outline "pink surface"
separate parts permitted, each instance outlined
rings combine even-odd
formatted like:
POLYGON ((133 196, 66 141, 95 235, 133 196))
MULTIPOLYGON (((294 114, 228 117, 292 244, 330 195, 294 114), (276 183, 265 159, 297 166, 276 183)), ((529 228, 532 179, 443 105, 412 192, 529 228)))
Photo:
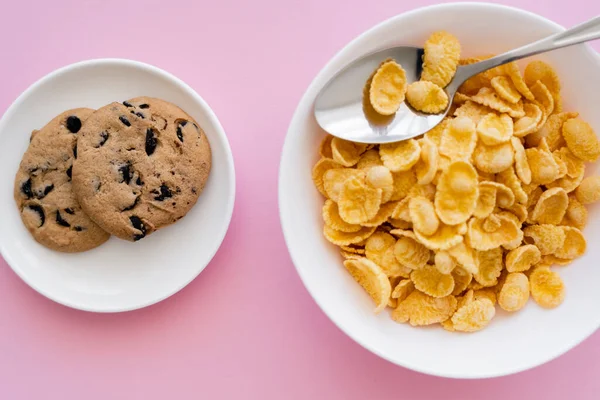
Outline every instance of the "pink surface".
MULTIPOLYGON (((66 64, 90 58, 121 57, 152 63, 173 73, 194 87, 213 107, 228 134, 236 162, 238 193, 232 224, 223 246, 209 267, 193 283, 172 298, 147 309, 120 315, 96 315, 63 308, 32 291, 0 258, 0 399, 96 399, 119 398, 146 399, 215 398, 305 399, 309 398, 504 399, 597 399, 600 388, 600 332, 564 356, 537 369, 509 377, 471 382, 434 378, 397 367, 369 353, 350 340, 325 317, 303 287, 291 263, 281 233, 277 211, 277 179, 280 151, 290 118, 307 85, 334 53, 362 31, 385 19, 409 9, 435 3, 427 0, 403 1, 394 0, 362 1, 320 0, 190 1, 58 0, 53 2, 5 1, 0 5, 0 87, 0 112, 4 112, 14 99, 38 78, 66 64)), ((527 9, 569 26, 600 13, 600 1, 572 0, 549 6, 548 0, 508 0, 500 2, 527 9)))

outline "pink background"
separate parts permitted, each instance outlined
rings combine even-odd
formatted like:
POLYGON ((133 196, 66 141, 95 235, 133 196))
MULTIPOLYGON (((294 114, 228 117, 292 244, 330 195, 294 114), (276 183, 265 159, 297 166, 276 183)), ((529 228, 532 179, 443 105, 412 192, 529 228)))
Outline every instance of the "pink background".
MULTIPOLYGON (((125 57, 154 64, 180 77, 198 91, 214 109, 227 131, 236 162, 238 195, 230 230, 217 256, 199 278, 175 296, 150 308, 121 315, 97 315, 69 309, 51 302, 27 287, 0 258, 0 399, 87 399, 127 398, 136 399, 225 398, 296 399, 318 398, 503 399, 597 399, 600 391, 600 332, 561 358, 539 368, 510 377, 469 382, 424 376, 388 363, 356 345, 327 319, 304 289, 290 261, 280 229, 276 193, 280 152, 291 115, 308 84, 335 52, 361 32, 383 20, 414 7, 437 3, 429 0, 384 0, 372 1, 314 0, 124 1, 107 0, 5 1, 0 6, 0 112, 4 112, 14 99, 33 82, 58 67, 88 58, 125 57)), ((600 2, 588 0, 507 0, 500 3, 522 7, 569 26, 600 13, 600 2)))

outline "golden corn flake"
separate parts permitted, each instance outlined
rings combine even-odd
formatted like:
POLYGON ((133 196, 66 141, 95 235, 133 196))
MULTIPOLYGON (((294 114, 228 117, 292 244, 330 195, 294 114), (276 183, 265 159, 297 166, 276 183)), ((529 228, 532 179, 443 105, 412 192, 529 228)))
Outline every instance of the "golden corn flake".
POLYGON ((544 192, 541 196, 535 207, 531 216, 532 220, 540 224, 549 224, 558 225, 562 221, 567 209, 569 200, 566 192, 561 188, 552 188, 544 192))
POLYGON ((585 166, 584 161, 578 158, 566 147, 562 147, 558 150, 554 151, 553 155, 557 156, 563 161, 566 166, 567 170, 567 175, 572 178, 580 177, 585 171, 585 166))
POLYGON ((565 217, 561 223, 561 225, 566 225, 571 226, 577 228, 581 230, 586 226, 588 217, 588 213, 586 207, 573 196, 570 196, 569 200, 569 204, 566 212, 565 217))
POLYGON ((515 216, 520 224, 524 223, 527 220, 528 216, 528 211, 525 205, 520 203, 516 203, 511 206, 504 209, 508 211, 515 216))
POLYGON ((436 191, 436 186, 432 184, 428 184, 426 185, 416 185, 411 188, 408 195, 410 197, 424 197, 432 201, 434 200, 436 191))
POLYGON ((453 315, 451 319, 453 326, 456 331, 467 332, 474 332, 482 329, 489 324, 495 314, 495 308, 493 303, 488 298, 480 298, 465 305, 456 311, 453 315))
POLYGON ((428 139, 435 144, 438 149, 441 143, 441 138, 444 131, 451 120, 450 118, 446 117, 437 125, 435 127, 424 134, 424 137, 428 139))
POLYGON ((561 227, 553 225, 531 225, 523 228, 524 236, 527 238, 540 250, 541 255, 553 254, 564 245, 565 238, 565 234, 561 227))
POLYGON ((539 106, 533 103, 525 103, 523 107, 524 107, 525 116, 521 117, 514 121, 514 130, 513 134, 517 137, 524 137, 530 134, 536 130, 541 121, 543 117, 543 112, 539 106))
POLYGON ((392 201, 402 200, 408 195, 411 188, 417 184, 417 179, 415 174, 413 170, 407 170, 409 171, 394 172, 392 173, 394 184, 394 189, 392 195, 390 199, 392 201))
POLYGON ((482 227, 484 231, 490 233, 494 232, 501 227, 501 222, 497 214, 492 214, 487 217, 484 220, 482 227))
POLYGON ((385 232, 380 231, 376 231, 366 240, 365 247, 365 253, 367 258, 372 261, 381 266, 381 261, 384 253, 387 249, 395 245, 396 239, 391 235, 385 232))
POLYGON ((367 169, 376 166, 382 166, 383 164, 379 155, 379 151, 376 149, 371 149, 362 154, 356 166, 359 169, 367 169))
POLYGON ((523 308, 529 299, 530 289, 529 280, 525 274, 518 272, 512 272, 514 273, 509 273, 502 287, 498 296, 498 302, 501 308, 506 311, 513 312, 517 311, 523 308))
POLYGON ((496 187, 495 182, 484 181, 479 183, 479 193, 477 201, 476 206, 473 212, 473 215, 478 218, 485 218, 491 214, 494 210, 496 206, 496 195, 497 191, 496 187))
MULTIPOLYGON (((428 249, 416 239, 413 235, 402 236, 398 238, 394 248, 394 253, 398 261, 403 265, 412 269, 417 270, 423 268, 429 260, 430 256, 430 250, 428 249)), ((411 231, 404 231, 407 233, 412 233, 411 231)))
POLYGON ((475 124, 468 117, 457 117, 450 122, 442 135, 439 151, 441 155, 448 157, 451 161, 464 160, 469 161, 477 143, 477 133, 475 124))
MULTIPOLYGON (((496 190, 496 203, 498 207, 505 208, 509 208, 515 203, 516 199, 516 194, 523 196, 524 192, 520 193, 521 188, 520 185, 514 185, 507 179, 505 179, 506 173, 502 172, 499 176, 498 180, 511 184, 511 189, 506 184, 498 182, 488 182, 487 185, 493 186, 496 190)), ((519 197, 519 200, 523 201, 522 197, 519 197)))
POLYGON ((409 214, 415 230, 417 230, 426 235, 433 235, 439 227, 440 222, 435 212, 434 204, 426 198, 420 196, 416 197, 410 198, 409 205, 409 214))
POLYGON ((527 160, 531 170, 532 176, 532 182, 543 185, 548 184, 556 180, 559 175, 559 168, 554 158, 550 152, 538 149, 539 148, 528 148, 526 150, 527 160))
POLYGON ((331 144, 332 149, 333 159, 340 164, 346 167, 350 167, 355 165, 359 160, 361 155, 366 149, 366 145, 349 141, 336 137, 332 139, 331 144))
POLYGON ((394 181, 393 176, 391 172, 387 167, 383 166, 375 166, 367 169, 365 180, 367 184, 373 188, 382 190, 382 203, 388 202, 391 198, 394 191, 394 181))
POLYGON ((359 247, 356 245, 353 245, 349 246, 340 246, 340 249, 345 252, 359 255, 365 255, 365 251, 364 247, 359 247))
POLYGON ((434 260, 435 266, 441 274, 449 274, 453 271, 456 266, 456 262, 450 255, 447 251, 440 251, 435 253, 434 260))
POLYGON ((333 202, 332 200, 328 199, 324 204, 322 212, 322 216, 326 224, 333 229, 338 231, 351 233, 353 232, 357 232, 361 230, 361 225, 355 224, 350 224, 346 222, 340 217, 337 203, 333 202))
POLYGON ((392 298, 397 299, 398 302, 402 302, 413 292, 415 288, 413 282, 409 279, 401 279, 398 283, 394 288, 391 295, 392 298))
POLYGON ((414 284, 415 288, 426 294, 436 298, 445 297, 451 294, 454 288, 454 278, 449 274, 442 274, 434 265, 427 265, 420 269, 412 272, 410 277, 414 284))
POLYGON ((375 189, 366 185, 362 180, 357 177, 352 177, 345 181, 341 190, 338 203, 339 213, 342 219, 347 222, 353 224, 360 224, 368 221, 374 218, 381 207, 382 189, 375 189))
POLYGON ((529 278, 530 282, 531 295, 536 303, 545 308, 555 308, 563 302, 565 295, 565 289, 563 281, 557 273, 552 271, 546 267, 537 267, 531 274, 529 278))
POLYGON ((473 101, 469 100, 456 109, 453 115, 456 117, 466 117, 470 119, 475 124, 479 123, 482 118, 492 112, 493 110, 483 105, 477 103, 473 101))
POLYGON ((453 295, 459 295, 465 291, 472 281, 472 274, 460 266, 454 268, 451 274, 454 280, 455 286, 453 291, 453 295))
POLYGON ((457 301, 454 296, 448 296, 441 298, 435 298, 427 295, 417 290, 413 290, 404 301, 400 302, 397 307, 392 313, 392 319, 397 322, 403 323, 408 322, 413 326, 421 326, 439 323, 446 320, 452 316, 456 309, 457 301))
POLYGON ((327 225, 324 225, 324 235, 328 241, 336 245, 341 246, 346 246, 359 243, 368 238, 375 231, 376 227, 364 227, 360 230, 356 232, 343 232, 335 230, 327 225))
POLYGON ((541 81, 548 89, 555 99, 559 98, 560 96, 561 85, 558 76, 552 67, 543 61, 533 61, 526 66, 524 73, 524 79, 527 85, 531 87, 538 81, 541 81))
POLYGON ((406 94, 406 100, 408 104, 418 111, 425 113, 432 114, 439 113, 445 110, 448 105, 449 101, 447 94, 442 88, 431 82, 425 81, 417 81, 409 84, 406 94))
POLYGON ((582 182, 584 178, 585 168, 580 169, 580 175, 572 178, 568 176, 568 166, 567 168, 567 174, 561 178, 547 184, 546 185, 547 188, 561 188, 567 193, 571 193, 579 187, 582 182))
POLYGON ((521 272, 529 270, 533 266, 539 263, 541 259, 541 254, 539 249, 534 245, 524 245, 508 252, 506 256, 506 269, 510 272, 521 272))
POLYGON ((326 135, 323 139, 320 145, 319 154, 324 158, 326 158, 333 159, 332 146, 332 141, 334 137, 331 135, 326 135))
POLYGON ((580 230, 576 228, 564 226, 560 228, 562 228, 565 234, 565 238, 563 246, 555 252, 555 256, 559 258, 564 259, 571 260, 581 256, 585 253, 587 245, 585 238, 580 230))
POLYGON ((452 102, 454 106, 455 105, 461 105, 465 103, 466 101, 470 100, 470 96, 464 94, 459 92, 456 92, 452 102))
POLYGON ((476 252, 468 245, 464 241, 447 250, 450 256, 457 261, 458 264, 466 271, 472 274, 478 273, 479 269, 479 261, 477 257, 476 252))
POLYGON ((597 160, 600 155, 600 144, 596 135, 591 126, 586 122, 577 118, 566 120, 562 127, 562 133, 568 147, 574 155, 584 161, 593 162, 597 160))
POLYGON ((497 76, 492 78, 490 83, 492 87, 501 98, 507 102, 515 104, 520 100, 522 96, 515 86, 511 79, 505 76, 497 76))
POLYGON ((488 107, 501 113, 506 113, 513 118, 520 118, 526 115, 523 108, 523 102, 520 100, 515 104, 510 103, 500 98, 496 92, 492 89, 485 87, 480 89, 478 93, 472 96, 471 99, 474 102, 488 107))
POLYGON ((473 275, 475 281, 485 287, 490 287, 497 284, 497 280, 503 268, 502 249, 498 247, 487 251, 477 251, 476 255, 478 263, 478 272, 473 275))
POLYGON ((524 79, 516 62, 511 62, 503 66, 505 73, 510 77, 515 88, 526 98, 531 101, 533 101, 534 97, 524 79))
POLYGON ((381 159, 387 168, 394 172, 408 171, 410 169, 416 164, 420 157, 420 147, 416 140, 412 139, 395 143, 381 144, 379 150, 381 159))
POLYGON ((489 173, 497 173, 505 170, 511 167, 514 162, 514 151, 510 142, 494 146, 488 146, 478 142, 473 158, 475 166, 480 170, 489 173))
POLYGON ((402 201, 398 202, 390 218, 397 219, 406 221, 412 223, 412 220, 410 216, 409 205, 410 200, 411 196, 407 196, 402 201))
POLYGON ((589 204, 596 202, 600 199, 600 176, 591 176, 584 179, 579 186, 575 191, 575 195, 577 200, 584 205, 589 204))
POLYGON ((520 229, 519 224, 510 218, 504 215, 498 215, 501 223, 500 227, 494 232, 486 232, 483 228, 483 224, 485 220, 477 218, 472 218, 468 223, 467 240, 468 238, 470 244, 474 249, 483 251, 493 249, 510 242, 518 238, 520 229))
POLYGON ((474 290, 473 298, 476 300, 476 299, 480 299, 485 298, 489 300, 495 305, 497 302, 497 296, 495 290, 492 288, 481 288, 483 289, 474 290))
POLYGON ((448 225, 441 223, 437 231, 432 235, 425 235, 417 230, 414 232, 417 238, 423 245, 432 250, 447 250, 452 247, 455 246, 463 241, 463 236, 465 232, 465 224, 453 225, 448 225))
POLYGON ((376 112, 382 115, 392 115, 397 111, 404 100, 407 88, 406 74, 403 68, 392 59, 383 63, 375 73, 371 81, 369 94, 371 104, 376 112))
POLYGON ((431 82, 442 88, 446 86, 452 79, 456 71, 460 57, 461 47, 457 38, 448 32, 440 31, 432 34, 425 43, 424 47, 423 64, 423 70, 421 76, 422 80, 431 82))
POLYGON ((361 223, 362 226, 373 227, 373 226, 377 227, 385 223, 391 216, 397 206, 398 202, 390 202, 381 205, 376 215, 371 219, 365 222, 361 223))
POLYGON ((315 186, 324 197, 329 197, 325 190, 324 185, 324 176, 327 171, 331 169, 338 169, 342 167, 339 163, 327 158, 322 158, 317 162, 313 168, 312 173, 312 178, 315 186))
POLYGON ((347 168, 333 168, 326 171, 322 177, 323 187, 327 197, 336 202, 339 201, 340 194, 346 180, 355 177, 359 179, 364 179, 365 174, 364 171, 347 168))
POLYGON ((524 146, 518 138, 514 137, 510 139, 515 155, 515 168, 516 174, 523 184, 530 184, 532 177, 532 173, 529 165, 524 146))
POLYGON ((538 146, 542 138, 546 138, 551 148, 564 140, 562 133, 563 123, 570 119, 577 118, 578 114, 579 113, 568 112, 564 113, 560 113, 549 116, 546 122, 538 131, 526 136, 526 144, 530 147, 538 146))
POLYGON ((551 93, 545 85, 541 81, 537 81, 535 84, 530 87, 531 92, 535 95, 535 102, 541 107, 545 114, 547 116, 551 115, 554 110, 554 100, 551 93))
POLYGON ((511 138, 513 134, 513 119, 507 114, 502 114, 490 113, 482 118, 477 125, 477 132, 481 140, 485 145, 492 146, 508 142, 511 138))
POLYGON ((375 312, 377 313, 383 310, 386 306, 391 294, 391 287, 389 279, 383 272, 379 266, 366 258, 362 258, 358 259, 349 259, 344 261, 344 265, 353 277, 365 290, 376 303, 376 307, 375 312))
POLYGON ((402 230, 412 229, 412 223, 401 219, 388 218, 388 222, 392 227, 397 229, 402 230))
POLYGON ((355 259, 362 258, 362 256, 356 253, 350 252, 344 250, 340 250, 340 253, 345 260, 351 259, 355 259))
POLYGON ((564 266, 568 265, 574 260, 570 259, 565 259, 559 258, 553 255, 547 255, 543 256, 540 262, 537 266, 538 267, 542 267, 544 266, 549 267, 553 265, 564 266))
POLYGON ((441 221, 449 225, 454 225, 462 223, 468 220, 473 213, 477 202, 478 192, 478 182, 477 173, 471 164, 463 161, 458 161, 451 164, 442 174, 439 180, 435 197, 435 209, 441 221))
POLYGON ((384 272, 390 277, 396 277, 409 278, 412 269, 400 263, 395 256, 394 246, 390 246, 383 254, 381 261, 381 267, 384 272))
POLYGON ((425 136, 422 140, 420 147, 421 147, 421 156, 418 162, 416 163, 414 168, 417 179, 417 183, 420 185, 426 185, 432 182, 437 172, 438 168, 439 155, 437 146, 429 139, 425 136))

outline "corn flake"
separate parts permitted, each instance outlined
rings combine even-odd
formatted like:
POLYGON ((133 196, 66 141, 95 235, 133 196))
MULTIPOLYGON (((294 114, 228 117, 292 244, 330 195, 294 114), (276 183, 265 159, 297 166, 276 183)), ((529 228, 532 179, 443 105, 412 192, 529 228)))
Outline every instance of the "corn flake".
POLYGON ((442 88, 431 82, 425 81, 417 81, 409 84, 406 94, 406 100, 410 106, 419 111, 424 113, 433 114, 439 113, 445 110, 449 103, 449 99, 446 93, 442 88))
POLYGON ((392 320, 403 323, 408 322, 413 326, 421 326, 439 323, 448 319, 456 311, 457 301, 454 296, 448 296, 441 298, 435 298, 427 295, 417 290, 413 290, 404 301, 400 302, 397 307, 392 313, 392 320))
POLYGON ((488 114, 494 110, 483 105, 482 105, 470 100, 468 100, 454 111, 453 115, 456 117, 465 117, 470 119, 474 124, 478 124, 481 119, 488 114))
POLYGON ((525 184, 530 184, 532 179, 532 173, 528 161, 525 149, 523 145, 519 139, 514 136, 511 141, 515 156, 515 169, 517 177, 525 184))
POLYGON ((407 89, 407 83, 405 71, 399 64, 392 60, 387 60, 378 68, 371 81, 369 93, 371 104, 376 112, 385 116, 394 114, 399 108, 401 104, 404 100, 407 89))
POLYGON ((508 76, 511 78, 513 84, 518 91, 528 100, 533 101, 534 97, 524 79, 516 62, 512 62, 504 65, 503 67, 508 76))
POLYGON ((474 332, 482 329, 489 324, 495 314, 495 308, 493 303, 488 298, 480 298, 465 305, 456 311, 453 315, 451 319, 453 327, 456 331, 467 332, 474 332))
POLYGON ((597 202, 600 198, 600 176, 591 176, 584 179, 579 186, 575 191, 576 198, 580 203, 585 205, 597 202))
POLYGON ((561 188, 551 188, 544 192, 541 196, 535 207, 531 216, 532 220, 540 224, 549 224, 558 225, 562 221, 567 209, 569 200, 566 192, 561 188))
POLYGON ((337 203, 333 202, 332 200, 328 199, 324 204, 322 212, 322 216, 326 224, 333 229, 338 231, 351 233, 353 232, 357 232, 361 230, 361 225, 355 224, 350 224, 346 222, 340 217, 337 203))
POLYGON ((476 299, 474 300, 485 298, 489 300, 495 305, 497 302, 497 295, 494 289, 492 288, 482 288, 480 289, 474 290, 473 295, 473 299, 476 299))
POLYGON ((347 246, 353 244, 358 244, 372 235, 376 228, 374 227, 364 227, 360 230, 356 232, 343 232, 335 230, 327 225, 324 225, 324 235, 328 241, 336 245, 341 246, 347 246))
POLYGON ((529 270, 533 266, 537 264, 541 261, 541 254, 539 249, 534 245, 524 245, 508 252, 506 256, 506 269, 510 272, 521 272, 529 270))
POLYGON ((544 225, 532 225, 528 226, 523 229, 524 235, 527 238, 540 250, 541 255, 553 254, 564 245, 565 238, 565 234, 561 227, 553 225, 546 224, 544 225))
POLYGON ((513 220, 505 215, 500 214, 499 217, 501 224, 499 228, 494 232, 486 232, 483 228, 484 219, 472 218, 468 223, 467 240, 468 238, 470 244, 474 249, 483 251, 493 249, 510 242, 518 238, 520 229, 518 224, 513 220))
POLYGON ((477 132, 481 140, 485 145, 492 146, 508 142, 511 138, 513 134, 513 119, 507 114, 502 114, 490 113, 482 118, 477 125, 477 132))
POLYGON ((498 302, 501 308, 506 311, 513 312, 517 311, 523 308, 529 299, 530 289, 529 280, 525 274, 518 272, 512 272, 514 273, 509 273, 502 287, 498 296, 498 302))
POLYGON ((394 248, 394 253, 397 260, 403 265, 411 269, 416 270, 423 268, 426 265, 430 258, 430 250, 425 247, 424 245, 419 242, 411 231, 404 231, 405 235, 398 238, 394 248))
POLYGON ((587 223, 588 215, 586 207, 573 196, 569 196, 569 204, 566 212, 565 217, 561 223, 561 225, 565 225, 574 227, 581 230, 585 227, 587 223))
POLYGON ((375 166, 382 166, 383 164, 379 155, 379 151, 376 149, 371 149, 362 154, 356 166, 359 169, 368 169, 375 166))
POLYGON ((447 250, 450 256, 457 261, 458 264, 466 271, 472 274, 475 274, 479 272, 479 261, 477 257, 476 252, 468 245, 464 241, 447 250))
POLYGON ((561 85, 558 76, 552 67, 545 62, 536 60, 527 65, 524 72, 524 79, 527 85, 531 87, 538 81, 541 81, 548 89, 554 99, 559 99, 560 95, 561 85))
POLYGON ((461 47, 456 37, 444 31, 440 31, 432 34, 425 43, 424 47, 423 64, 423 70, 421 76, 422 80, 431 82, 442 88, 446 86, 452 79, 456 71, 460 57, 461 47))
POLYGON ((375 312, 377 313, 383 310, 386 306, 391 294, 391 287, 389 279, 383 272, 379 266, 366 258, 362 258, 358 259, 349 259, 344 261, 344 265, 353 277, 365 290, 376 303, 376 307, 375 312))
POLYGON ((423 269, 415 270, 411 273, 411 279, 415 286, 415 288, 428 295, 439 298, 441 297, 445 297, 451 294, 454 288, 454 278, 449 274, 444 274, 438 271, 436 267, 432 265, 427 265, 422 268, 423 269))
POLYGON ((517 103, 521 99, 522 95, 517 89, 511 79, 505 76, 497 76, 492 78, 490 83, 492 87, 501 98, 506 101, 513 104, 517 103))
POLYGON ((417 179, 415 174, 413 170, 407 170, 409 171, 393 172, 392 173, 394 184, 394 189, 390 200, 392 201, 403 200, 409 193, 412 187, 414 187, 417 183, 417 179))
POLYGON ((469 160, 475 148, 477 141, 477 133, 475 124, 471 120, 466 117, 457 117, 449 123, 441 138, 441 142, 439 150, 440 154, 449 158, 451 162, 459 160, 469 160))
POLYGON ((388 202, 388 203, 381 205, 376 215, 371 219, 365 222, 361 223, 361 226, 373 227, 373 226, 377 227, 385 223, 389 219, 396 208, 399 202, 388 202))
POLYGON ((456 266, 456 262, 450 255, 447 251, 440 251, 435 253, 434 260, 435 266, 441 274, 449 274, 453 271, 456 266))
POLYGON ((534 132, 538 127, 543 118, 544 114, 541 108, 537 105, 533 103, 525 103, 523 107, 524 107, 525 116, 517 119, 514 123, 514 129, 513 134, 517 137, 524 137, 534 132))
POLYGON ((560 113, 554 114, 548 117, 545 124, 536 132, 531 134, 526 137, 526 144, 531 147, 538 146, 542 138, 547 138, 548 143, 550 148, 556 149, 559 144, 564 141, 562 134, 563 123, 570 119, 577 118, 578 114, 579 113, 568 112, 564 113, 560 113))
POLYGON ((565 234, 565 238, 563 246, 556 251, 555 254, 556 257, 563 259, 571 260, 581 256, 585 253, 587 245, 585 238, 580 230, 576 228, 572 227, 563 226, 562 229, 565 234))
POLYGON ((327 134, 323 139, 320 145, 319 152, 320 155, 324 158, 333 159, 332 146, 331 147, 332 139, 335 138, 331 135, 327 134))
POLYGON ((591 126, 586 122, 577 118, 566 120, 562 127, 562 133, 568 147, 574 155, 584 161, 595 162, 600 156, 600 144, 596 135, 591 126))
POLYGON ((455 282, 455 286, 453 291, 453 295, 459 295, 465 291, 472 281, 472 274, 460 266, 454 268, 451 274, 455 282))
POLYGON ((502 249, 498 247, 487 251, 477 251, 476 254, 478 265, 478 272, 473 275, 475 281, 485 287, 490 287, 497 284, 497 280, 503 268, 502 249))
POLYGON ((418 240, 426 247, 432 250, 447 250, 452 247, 455 246, 463 241, 463 236, 465 232, 465 224, 453 225, 448 225, 441 223, 437 231, 432 235, 427 236, 416 230, 414 232, 418 240))
POLYGON ((374 218, 377 214, 381 206, 382 190, 373 188, 366 185, 362 180, 357 177, 352 177, 344 182, 339 198, 338 205, 340 217, 345 221, 352 224, 360 224, 368 221, 374 218))
POLYGON ((543 185, 548 184, 556 180, 559 175, 559 168, 553 156, 550 152, 536 148, 528 148, 526 150, 527 160, 531 170, 532 176, 532 182, 543 185))
POLYGON ((473 215, 478 218, 485 218, 491 214, 494 210, 496 206, 496 197, 497 191, 496 187, 495 182, 484 181, 479 183, 479 195, 477 201, 476 206, 473 212, 473 215))
POLYGON ((336 137, 334 137, 331 142, 332 153, 334 161, 346 167, 350 167, 355 165, 359 160, 361 155, 366 149, 366 145, 349 141, 336 137))
POLYGON ((425 136, 422 140, 420 147, 421 147, 421 156, 418 162, 416 163, 414 168, 417 179, 417 183, 420 185, 426 185, 432 182, 438 170, 438 165, 439 155, 437 146, 429 139, 425 136))
POLYGON ((336 202, 339 201, 340 194, 344 184, 348 179, 353 178, 364 179, 365 174, 364 171, 344 168, 333 168, 326 171, 322 177, 323 187, 327 197, 336 202))
POLYGON ((415 230, 417 230, 426 235, 433 235, 438 229, 440 222, 435 212, 434 204, 426 198, 420 196, 410 198, 409 205, 409 214, 415 230))
POLYGON ((439 148, 441 144, 441 138, 443 133, 451 120, 450 118, 446 117, 437 125, 435 127, 424 134, 424 137, 428 139, 435 144, 436 148, 439 148))
POLYGON ((473 166, 466 162, 462 161, 458 161, 451 164, 442 174, 438 183, 435 199, 435 209, 441 221, 449 225, 455 225, 467 221, 469 217, 473 214, 477 201, 478 193, 478 183, 477 174, 473 166))
POLYGON ((530 87, 531 92, 535 95, 535 102, 541 107, 544 112, 546 116, 550 116, 554 110, 554 100, 551 93, 545 85, 541 81, 537 81, 535 84, 530 87))
POLYGON ((482 143, 478 143, 473 157, 475 166, 481 171, 489 173, 499 173, 511 167, 514 162, 514 151, 510 142, 494 146, 487 146, 482 143))
POLYGON ((367 184, 373 188, 382 190, 382 203, 388 202, 391 198, 393 194, 394 190, 394 181, 393 176, 390 170, 384 166, 375 166, 366 170, 366 175, 365 180, 367 184))
POLYGON ((560 149, 553 152, 553 154, 559 157, 563 161, 566 166, 567 171, 566 175, 572 178, 580 177, 585 171, 585 166, 584 161, 578 158, 566 147, 561 147, 560 149))
POLYGON ((325 190, 324 185, 324 176, 327 171, 331 169, 338 169, 342 166, 338 163, 330 159, 326 158, 322 158, 317 162, 313 168, 312 173, 312 178, 315 186, 322 195, 326 197, 329 197, 325 190))
POLYGON ((395 143, 381 144, 379 150, 381 159, 386 167, 390 169, 393 172, 407 171, 413 167, 420 158, 420 147, 416 140, 412 139, 395 143))
POLYGON ((492 89, 485 87, 479 90, 479 92, 471 97, 471 101, 488 107, 501 113, 506 113, 513 118, 520 118, 526 115, 523 108, 523 102, 520 100, 515 104, 510 103, 500 98, 496 92, 492 89))
POLYGON ((565 289, 563 281, 557 273, 552 271, 546 267, 537 267, 531 274, 529 278, 530 282, 531 294, 535 302, 545 308, 555 308, 563 302, 565 295, 565 289))

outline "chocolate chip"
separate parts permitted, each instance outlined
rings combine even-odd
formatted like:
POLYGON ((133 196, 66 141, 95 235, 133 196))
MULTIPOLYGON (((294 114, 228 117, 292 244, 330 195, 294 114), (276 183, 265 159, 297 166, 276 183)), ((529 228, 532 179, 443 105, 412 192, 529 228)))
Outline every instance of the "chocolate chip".
POLYGON ((188 121, 184 121, 186 120, 182 121, 181 120, 180 125, 183 127, 185 127, 188 121))
POLYGON ((80 232, 84 230, 84 228, 80 226, 75 226, 74 229, 75 231, 80 232))
POLYGON ((181 128, 181 124, 179 127, 178 125, 176 132, 178 138, 182 143, 183 141, 183 134, 181 128))
POLYGON ((138 112, 136 112, 135 115, 143 119, 145 119, 145 117, 142 113, 138 112))
POLYGON ((82 125, 81 121, 78 117, 74 116, 70 116, 67 118, 66 125, 67 129, 72 133, 76 133, 80 130, 82 125))
POLYGON ((97 146, 94 147, 97 148, 98 148, 103 146, 107 141, 109 137, 109 133, 105 131, 104 131, 100 133, 100 140, 97 146))
POLYGON ((45 214, 43 208, 39 205, 32 204, 34 205, 29 205, 26 207, 35 212, 39 215, 40 219, 40 225, 37 227, 40 227, 44 225, 45 221, 45 214))
POLYGON ((151 193, 157 195, 153 198, 158 201, 162 201, 166 199, 166 198, 170 198, 172 197, 172 193, 168 186, 164 185, 166 184, 161 184, 161 185, 158 190, 154 189, 151 193))
POLYGON ((136 178, 136 183, 138 186, 142 186, 143 184, 143 180, 142 182, 141 177, 138 176, 137 180, 136 178))
POLYGON ((133 227, 141 232, 141 234, 137 234, 133 236, 134 241, 138 241, 146 236, 146 228, 143 222, 139 217, 135 216, 130 216, 130 221, 133 227))
POLYGON ((150 107, 149 105, 144 103, 144 104, 139 105, 138 107, 142 109, 146 109, 150 107))
POLYGON ((122 104, 127 107, 133 107, 133 105, 126 101, 125 100, 122 104))
POLYGON ((124 183, 129 184, 132 178, 131 164, 127 163, 120 167, 119 168, 119 173, 121 174, 121 178, 122 178, 121 182, 126 182, 124 183))
POLYGON ((57 224, 66 227, 70 227, 70 224, 62 218, 60 213, 58 210, 56 213, 56 220, 57 224))
POLYGON ((77 159, 77 144, 75 144, 75 146, 73 148, 73 154, 75 159, 77 159))
POLYGON ((124 116, 120 116, 119 119, 123 124, 129 127, 130 125, 131 127, 131 124, 128 119, 124 116))
POLYGON ((68 208, 64 209, 65 212, 71 215, 75 214, 74 213, 74 210, 71 208, 68 208))
POLYGON ((28 179, 28 180, 21 184, 21 192, 25 195, 27 199, 31 199, 33 197, 32 188, 32 183, 31 179, 28 179))
POLYGON ((193 194, 196 194, 197 193, 197 189, 193 187, 191 190, 193 194))
POLYGON ((72 177, 72 166, 71 166, 67 169, 66 173, 69 179, 69 181, 72 177))
POLYGON ((43 199, 47 195, 54 189, 54 185, 53 184, 49 184, 51 185, 46 186, 43 191, 38 191, 36 194, 36 198, 41 199, 43 199))
POLYGON ((146 132, 145 149, 146 152, 148 156, 152 155, 154 152, 157 146, 158 141, 156 137, 155 132, 150 128, 148 128, 146 132))
POLYGON ((140 196, 137 196, 133 203, 133 204, 122 209, 122 211, 128 211, 133 209, 138 204, 140 196))

